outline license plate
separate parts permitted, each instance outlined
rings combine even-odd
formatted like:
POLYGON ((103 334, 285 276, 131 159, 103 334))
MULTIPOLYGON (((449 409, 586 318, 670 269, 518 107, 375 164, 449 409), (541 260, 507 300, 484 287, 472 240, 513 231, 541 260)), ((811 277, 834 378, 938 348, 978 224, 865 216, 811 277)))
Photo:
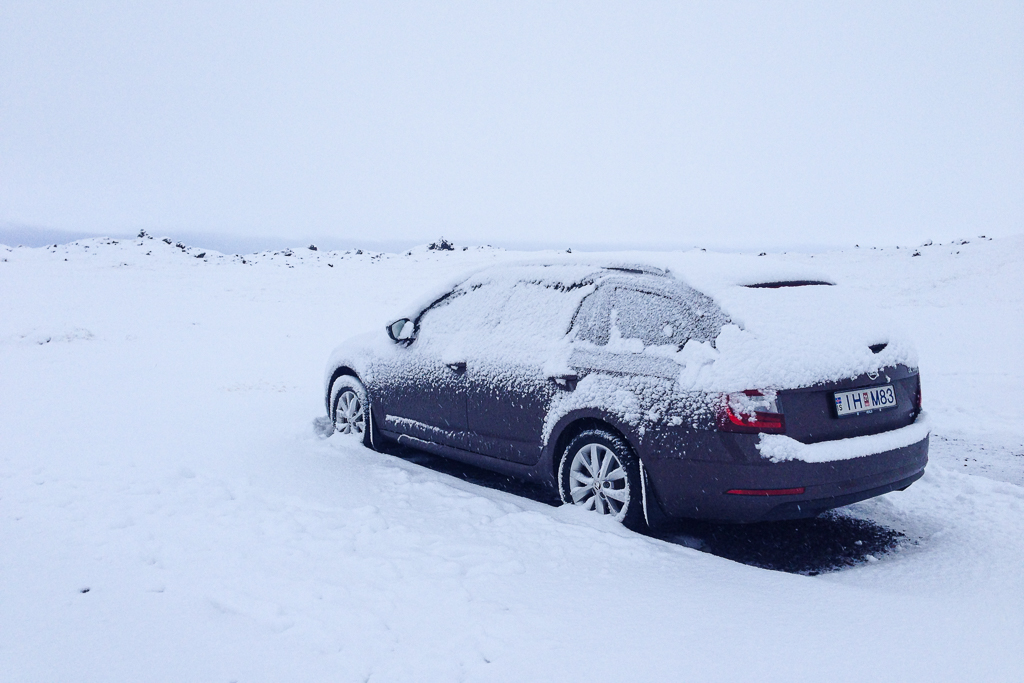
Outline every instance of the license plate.
POLYGON ((874 386, 851 391, 835 392, 834 397, 837 415, 843 417, 896 407, 897 402, 893 385, 874 386))

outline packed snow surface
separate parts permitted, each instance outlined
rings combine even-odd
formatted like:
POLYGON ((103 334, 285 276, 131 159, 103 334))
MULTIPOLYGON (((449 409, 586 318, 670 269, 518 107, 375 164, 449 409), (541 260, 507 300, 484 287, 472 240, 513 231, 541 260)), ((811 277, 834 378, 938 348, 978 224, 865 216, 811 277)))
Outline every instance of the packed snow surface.
MULTIPOLYGON (((844 289, 900 324, 917 349, 932 437, 931 462, 924 478, 909 489, 846 508, 846 513, 903 531, 909 542, 872 563, 811 577, 762 570, 626 531, 607 519, 483 488, 362 447, 339 435, 321 439, 311 425, 324 412, 321 375, 330 348, 358 333, 378 334, 414 298, 491 264, 563 257, 478 248, 387 254, 284 251, 232 257, 146 237, 136 240, 92 240, 45 249, 0 248, 0 671, 4 681, 254 681, 647 680, 1024 681, 1024 402, 1017 399, 1024 382, 1024 238, 982 240, 909 249, 860 249, 813 255, 593 254, 591 261, 659 264, 717 298, 740 330, 767 329, 774 321, 756 310, 759 301, 844 289), (810 271, 837 285, 777 290, 740 289, 739 285, 788 279, 810 271)), ((831 326, 828 311, 807 311, 831 326)))

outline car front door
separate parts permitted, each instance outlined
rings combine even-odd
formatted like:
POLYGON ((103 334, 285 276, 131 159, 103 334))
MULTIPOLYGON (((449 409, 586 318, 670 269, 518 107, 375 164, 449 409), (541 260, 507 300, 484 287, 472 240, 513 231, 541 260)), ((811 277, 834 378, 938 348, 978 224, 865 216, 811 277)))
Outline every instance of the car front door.
POLYGON ((488 331, 488 341, 468 366, 466 374, 468 428, 471 448, 478 453, 523 464, 535 464, 541 456, 544 423, 555 394, 572 389, 564 381, 561 386, 556 382, 570 371, 558 371, 557 357, 560 350, 569 353, 564 341, 581 296, 580 292, 569 292, 534 282, 522 282, 515 285, 507 295, 495 324, 488 331))
POLYGON ((487 323, 480 315, 480 308, 486 306, 488 292, 480 289, 469 291, 457 288, 423 312, 416 322, 414 335, 410 341, 398 343, 390 354, 382 355, 375 364, 374 381, 384 415, 379 424, 387 432, 463 449, 467 448, 466 379, 472 342, 487 323))

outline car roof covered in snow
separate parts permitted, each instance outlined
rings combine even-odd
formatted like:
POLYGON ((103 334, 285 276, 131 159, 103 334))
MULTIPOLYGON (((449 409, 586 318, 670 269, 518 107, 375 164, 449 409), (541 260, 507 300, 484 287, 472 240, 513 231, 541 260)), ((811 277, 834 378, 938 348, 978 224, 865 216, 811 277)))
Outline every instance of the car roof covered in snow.
POLYGON ((586 261, 567 258, 490 266, 454 280, 446 287, 406 309, 406 317, 413 319, 454 289, 479 287, 487 283, 531 282, 575 293, 577 300, 601 283, 626 282, 664 293, 686 296, 695 290, 712 298, 729 320, 710 349, 685 348, 676 360, 689 368, 684 383, 695 389, 734 390, 752 386, 781 388, 805 386, 854 376, 899 364, 917 367, 917 353, 895 323, 884 314, 877 302, 865 301, 847 287, 831 286, 832 277, 818 270, 745 255, 688 252, 680 254, 645 254, 645 263, 639 266, 627 260, 586 261), (886 344, 877 354, 870 347, 886 344))

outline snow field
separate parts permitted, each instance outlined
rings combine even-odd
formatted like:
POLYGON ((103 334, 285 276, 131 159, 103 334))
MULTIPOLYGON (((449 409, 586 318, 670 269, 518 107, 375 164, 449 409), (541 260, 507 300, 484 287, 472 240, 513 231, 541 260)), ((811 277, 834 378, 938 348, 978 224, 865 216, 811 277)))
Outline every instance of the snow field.
POLYGON ((355 445, 339 435, 320 440, 310 423, 324 411, 320 377, 329 350, 344 337, 382 325, 408 302, 462 270, 524 255, 484 249, 379 256, 296 251, 235 258, 144 240, 86 242, 51 249, 0 249, 0 665, 4 680, 146 681, 549 680, 576 678, 619 680, 959 680, 1018 681, 1024 677, 1024 459, 1021 438, 1024 410, 1011 389, 1022 386, 1022 239, 922 248, 920 258, 896 249, 764 257, 810 264, 859 289, 900 318, 919 348, 934 455, 925 477, 908 490, 853 506, 848 513, 905 531, 911 542, 895 553, 846 571, 808 578, 761 570, 627 532, 608 520, 482 488, 355 445), (888 274, 864 282, 862 272, 888 274))

